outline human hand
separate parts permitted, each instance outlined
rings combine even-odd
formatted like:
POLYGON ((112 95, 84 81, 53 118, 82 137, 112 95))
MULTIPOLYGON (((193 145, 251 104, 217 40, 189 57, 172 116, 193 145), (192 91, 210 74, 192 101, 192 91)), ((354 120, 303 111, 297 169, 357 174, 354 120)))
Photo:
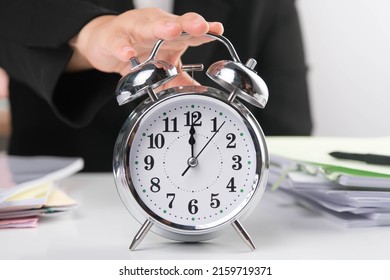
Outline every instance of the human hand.
MULTIPOLYGON (((148 9, 139 9, 131 10, 117 16, 110 15, 97 17, 91 21, 69 42, 74 51, 73 56, 68 66, 68 71, 76 71, 90 69, 94 68, 104 72, 115 72, 119 73, 123 76, 129 72, 131 67, 129 61, 131 57, 137 56, 142 63, 149 55, 151 50, 158 39, 163 39, 166 41, 162 46, 158 53, 157 58, 168 62, 176 66, 180 72, 181 61, 180 58, 189 46, 196 46, 211 41, 211 37, 203 36, 206 32, 211 32, 219 35, 223 33, 223 27, 221 23, 216 22, 210 23, 198 14, 194 13, 187 13, 181 16, 174 15, 158 9, 152 8, 148 9), (180 37, 182 32, 187 32, 190 36, 180 37)), ((180 77, 173 80, 179 84, 192 83, 193 81, 187 73, 181 73, 180 77)))

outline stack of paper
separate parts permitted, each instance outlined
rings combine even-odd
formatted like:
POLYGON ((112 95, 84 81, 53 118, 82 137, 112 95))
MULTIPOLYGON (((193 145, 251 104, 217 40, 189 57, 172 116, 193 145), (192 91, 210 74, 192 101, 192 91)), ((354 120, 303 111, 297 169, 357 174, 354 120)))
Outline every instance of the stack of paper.
POLYGON ((75 207, 77 203, 56 186, 58 181, 71 175, 77 172, 83 168, 83 161, 79 158, 70 158, 39 156, 30 157, 12 156, 0 154, 0 228, 15 227, 32 227, 36 226, 38 220, 37 216, 48 215, 52 215, 65 212, 75 207))
POLYGON ((390 166, 370 164, 357 161, 334 159, 328 153, 335 151, 342 151, 354 153, 368 153, 390 155, 390 137, 376 138, 290 137, 269 137, 267 141, 271 157, 269 184, 272 188, 295 199, 309 208, 317 210, 333 220, 347 227, 379 226, 390 225, 390 166))

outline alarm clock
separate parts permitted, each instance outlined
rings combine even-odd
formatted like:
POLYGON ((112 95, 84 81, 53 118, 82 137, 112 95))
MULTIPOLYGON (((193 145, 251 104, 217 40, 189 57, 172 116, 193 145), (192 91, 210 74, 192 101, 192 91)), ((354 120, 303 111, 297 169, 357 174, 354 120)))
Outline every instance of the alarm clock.
MULTIPOLYGON (((156 92, 157 88, 179 75, 177 69, 166 61, 156 60, 155 57, 164 40, 157 41, 149 57, 141 64, 137 58, 131 58, 132 69, 130 73, 120 79, 116 91, 116 99, 120 105, 130 102, 142 96, 148 96, 128 117, 119 133, 114 149, 113 160, 113 173, 117 189, 121 199, 128 210, 141 225, 130 246, 130 250, 134 250, 150 230, 166 238, 186 242, 197 242, 211 239, 221 234, 226 227, 232 225, 252 250, 256 247, 240 221, 257 206, 266 187, 269 165, 269 157, 263 131, 254 116, 238 99, 248 102, 263 109, 268 99, 268 90, 265 83, 254 70, 257 61, 250 59, 244 65, 240 60, 231 42, 224 36, 208 33, 204 36, 212 37, 226 46, 233 60, 226 60, 213 63, 205 73, 226 90, 201 85, 179 86, 156 92)), ((197 71, 203 69, 203 64, 183 65, 183 71, 197 71)))

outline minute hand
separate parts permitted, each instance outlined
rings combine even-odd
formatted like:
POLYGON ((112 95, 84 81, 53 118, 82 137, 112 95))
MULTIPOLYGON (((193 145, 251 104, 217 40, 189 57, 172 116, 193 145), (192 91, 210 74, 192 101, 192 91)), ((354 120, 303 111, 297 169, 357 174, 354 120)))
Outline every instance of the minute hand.
MULTIPOLYGON (((219 131, 225 123, 225 121, 224 121, 215 132, 203 147, 196 156, 195 159, 197 159, 204 150, 209 144, 211 141, 219 131)), ((184 176, 191 166, 189 164, 182 174, 182 176, 184 176)))

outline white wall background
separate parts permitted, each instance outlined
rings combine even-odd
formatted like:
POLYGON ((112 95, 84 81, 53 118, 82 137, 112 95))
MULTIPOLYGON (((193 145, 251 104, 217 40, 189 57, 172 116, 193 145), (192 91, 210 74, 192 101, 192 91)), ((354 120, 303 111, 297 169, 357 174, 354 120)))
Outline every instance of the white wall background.
POLYGON ((390 136, 390 0, 297 0, 297 5, 304 37, 307 63, 309 67, 309 84, 313 114, 315 124, 314 135, 325 136, 390 136))

